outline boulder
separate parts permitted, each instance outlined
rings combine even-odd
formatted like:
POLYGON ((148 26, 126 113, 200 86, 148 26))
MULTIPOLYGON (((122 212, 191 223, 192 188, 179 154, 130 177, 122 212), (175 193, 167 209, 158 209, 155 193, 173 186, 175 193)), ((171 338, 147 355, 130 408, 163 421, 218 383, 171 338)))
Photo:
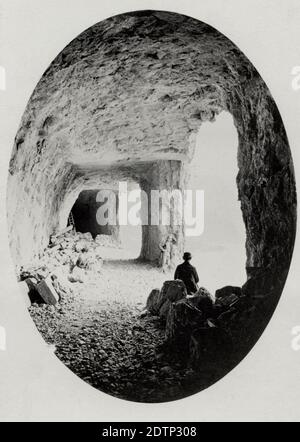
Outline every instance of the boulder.
POLYGON ((238 302, 240 298, 234 294, 232 294, 226 297, 217 299, 216 302, 216 306, 220 306, 224 309, 229 309, 233 306, 238 302))
POLYGON ((160 309, 159 312, 159 316, 161 319, 166 320, 167 318, 172 305, 172 303, 171 301, 167 299, 163 304, 160 309))
POLYGON ((191 334, 195 330, 203 325, 206 321, 204 316, 202 312, 194 306, 189 303, 187 299, 182 299, 175 303, 171 303, 169 311, 167 318, 166 327, 166 339, 170 341, 176 341, 176 343, 184 343, 188 342, 191 334))
POLYGON ((59 297, 52 283, 51 277, 47 277, 46 279, 40 282, 37 286, 37 290, 42 298, 45 302, 47 304, 52 305, 56 305, 59 300, 59 297))
POLYGON ((172 302, 175 302, 180 300, 184 298, 186 298, 187 294, 186 288, 183 282, 179 280, 174 280, 170 281, 165 282, 161 291, 161 300, 165 301, 167 299, 172 302))
POLYGON ((239 300, 242 296, 242 289, 238 287, 227 286, 223 288, 218 290, 217 290, 215 295, 216 299, 216 303, 215 303, 220 309, 220 313, 222 313, 227 310, 231 309, 239 300))
POLYGON ((215 296, 216 300, 220 299, 221 298, 225 298, 234 294, 235 295, 238 297, 242 296, 242 290, 240 287, 226 286, 216 291, 215 296))
POLYGON ((70 275, 69 274, 68 280, 72 283, 84 283, 86 280, 86 275, 84 270, 78 267, 75 267, 70 275))
POLYGON ((159 313, 158 313, 161 318, 166 320, 170 309, 172 304, 187 297, 187 293, 186 288, 183 282, 178 280, 174 281, 167 281, 165 282, 158 298, 158 309, 159 313))
POLYGON ((180 300, 186 298, 187 294, 185 286, 183 282, 178 280, 179 281, 167 281, 165 282, 161 291, 157 289, 153 290, 150 294, 147 301, 147 308, 150 313, 158 316, 165 320, 166 320, 172 303, 180 300))
POLYGON ((208 317, 213 316, 212 311, 213 313, 213 308, 214 302, 212 297, 210 293, 204 288, 200 288, 196 294, 191 296, 188 296, 188 302, 195 307, 203 312, 207 318, 208 317))
POLYGON ((147 300, 146 309, 153 315, 158 315, 159 313, 158 302, 160 294, 160 290, 159 289, 155 289, 153 290, 152 290, 147 300))

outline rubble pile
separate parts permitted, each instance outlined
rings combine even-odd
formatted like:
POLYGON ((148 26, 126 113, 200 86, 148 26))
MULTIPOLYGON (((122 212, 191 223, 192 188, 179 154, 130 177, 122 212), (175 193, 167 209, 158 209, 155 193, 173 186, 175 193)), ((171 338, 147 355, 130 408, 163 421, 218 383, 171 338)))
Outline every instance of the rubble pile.
MULTIPOLYGON (((39 331, 50 348, 54 348, 56 356, 71 370, 82 379, 101 391, 123 399, 141 402, 159 402, 181 399, 190 393, 194 393, 196 388, 204 388, 209 373, 203 374, 195 387, 195 371, 190 367, 186 367, 178 361, 173 364, 166 359, 161 351, 165 337, 165 328, 160 318, 148 315, 141 319, 141 313, 146 300, 145 295, 157 281, 163 286, 165 275, 146 263, 117 263, 105 261, 101 277, 93 284, 69 284, 73 290, 70 295, 61 297, 56 306, 45 304, 29 306, 29 311, 39 331), (118 287, 119 291, 115 297, 118 287)), ((171 284, 168 289, 170 298, 175 300, 179 297, 181 284, 171 284), (178 286, 178 295, 169 293, 178 286)))
POLYGON ((20 269, 20 281, 27 284, 29 297, 31 302, 44 303, 54 305, 64 296, 72 291, 72 284, 93 281, 100 275, 103 263, 101 253, 104 246, 112 245, 113 241, 103 237, 106 235, 100 235, 94 240, 90 233, 80 233, 75 231, 72 227, 69 227, 61 232, 51 236, 49 245, 42 256, 28 267, 20 269))
POLYGON ((200 288, 195 295, 188 296, 183 281, 167 281, 161 290, 153 290, 150 294, 147 303, 147 310, 150 315, 158 316, 165 324, 165 351, 170 352, 175 356, 193 366, 198 364, 204 358, 212 357, 214 362, 232 346, 232 337, 230 333, 230 324, 240 313, 238 309, 245 305, 245 296, 241 288, 228 286, 217 291, 214 297, 204 288, 200 288))
POLYGON ((148 315, 157 315, 164 322, 165 330, 165 339, 163 350, 166 354, 170 354, 175 358, 183 360, 189 366, 201 371, 201 367, 210 367, 213 383, 223 376, 239 363, 247 354, 264 330, 267 318, 269 322, 279 300, 278 295, 284 286, 286 275, 278 279, 279 270, 275 269, 263 269, 249 278, 242 288, 238 287, 227 286, 217 290, 213 297, 206 289, 202 288, 193 296, 188 296, 182 291, 182 295, 171 301, 170 290, 174 293, 183 283, 179 281, 167 281, 162 290, 153 290, 148 298, 147 307, 148 315), (164 289, 167 285, 169 290, 164 289))

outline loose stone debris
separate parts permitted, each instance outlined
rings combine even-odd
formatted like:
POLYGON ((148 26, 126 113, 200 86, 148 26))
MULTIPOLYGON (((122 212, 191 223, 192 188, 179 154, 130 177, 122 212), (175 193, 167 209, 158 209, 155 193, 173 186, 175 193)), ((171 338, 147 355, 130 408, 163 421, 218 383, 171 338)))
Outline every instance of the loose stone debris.
POLYGON ((280 287, 285 281, 274 277, 274 272, 261 272, 250 278, 242 288, 228 286, 216 291, 213 296, 203 287, 193 296, 188 296, 183 281, 164 280, 166 276, 153 266, 137 261, 104 261, 101 256, 108 239, 98 238, 94 239, 88 234, 82 234, 68 230, 52 237, 49 246, 38 262, 21 271, 20 276, 23 293, 28 286, 28 298, 32 304, 29 308, 30 313, 46 342, 59 359, 76 374, 92 386, 104 392, 126 400, 151 403, 178 400, 206 388, 228 373, 247 353, 261 332, 266 316, 272 313, 280 287), (161 290, 152 288, 161 283, 161 290))
POLYGON ((229 286, 219 289, 213 297, 205 288, 200 288, 194 296, 188 296, 184 290, 180 291, 181 281, 169 281, 165 283, 161 291, 155 290, 150 293, 147 304, 147 309, 149 316, 154 314, 164 322, 165 340, 162 347, 165 357, 173 361, 181 360, 183 364, 194 369, 196 373, 193 386, 201 384, 205 378, 207 383, 206 387, 215 382, 226 374, 242 360, 264 330, 266 318, 270 319, 278 301, 278 294, 284 285, 285 277, 279 279, 276 270, 271 269, 258 272, 249 278, 242 288, 229 286))
POLYGON ((33 284, 28 288, 32 291, 36 290, 46 303, 52 304, 58 301, 60 295, 60 291, 65 291, 64 287, 67 279, 70 283, 84 282, 90 278, 94 278, 97 273, 101 273, 103 262, 101 255, 101 249, 104 244, 109 245, 109 239, 103 239, 101 234, 94 241, 90 233, 82 234, 68 228, 60 233, 51 236, 49 247, 44 252, 43 256, 26 268, 20 268, 20 279, 27 282, 30 280, 33 284))
MULTIPOLYGON (((32 318, 47 343, 61 361, 86 382, 102 391, 124 399, 145 402, 159 402, 185 396, 185 389, 183 385, 189 378, 191 370, 179 364, 170 366, 159 351, 165 340, 164 328, 159 318, 153 318, 148 315, 142 320, 141 315, 145 305, 147 290, 158 280, 163 281, 164 275, 150 265, 134 262, 122 262, 104 263, 101 257, 103 247, 118 247, 107 239, 100 238, 92 239, 89 235, 85 235, 68 230, 52 237, 49 246, 37 264, 22 270, 21 278, 28 287, 33 303, 29 309, 32 318), (52 299, 44 294, 40 287, 51 288, 52 299), (59 297, 59 301, 55 303, 54 290, 59 297)), ((177 296, 173 295, 172 299, 176 300, 177 296)))

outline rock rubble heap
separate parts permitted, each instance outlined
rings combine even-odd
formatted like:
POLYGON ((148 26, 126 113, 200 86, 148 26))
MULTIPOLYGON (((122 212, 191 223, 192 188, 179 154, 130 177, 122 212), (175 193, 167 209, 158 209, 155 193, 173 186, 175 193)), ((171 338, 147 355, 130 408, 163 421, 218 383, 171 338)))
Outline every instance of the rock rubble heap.
POLYGON ((182 281, 166 281, 162 290, 156 289, 150 293, 147 303, 147 314, 158 317, 165 323, 165 341, 162 349, 176 359, 183 359, 190 367, 198 367, 211 365, 215 367, 220 363, 224 369, 229 371, 245 356, 263 331, 266 323, 266 319, 270 319, 278 300, 278 294, 284 284, 285 278, 279 279, 271 270, 260 273, 249 279, 242 288, 228 286, 216 291, 213 297, 206 289, 202 288, 193 296, 188 296, 182 281))
POLYGON ((70 227, 59 233, 51 236, 49 245, 41 257, 26 268, 21 268, 19 272, 21 281, 25 281, 28 287, 29 297, 31 302, 45 303, 54 305, 61 297, 70 292, 73 283, 82 283, 95 280, 98 275, 101 274, 103 262, 102 255, 103 247, 117 247, 116 243, 108 237, 100 235, 94 240, 90 233, 79 233, 70 227))

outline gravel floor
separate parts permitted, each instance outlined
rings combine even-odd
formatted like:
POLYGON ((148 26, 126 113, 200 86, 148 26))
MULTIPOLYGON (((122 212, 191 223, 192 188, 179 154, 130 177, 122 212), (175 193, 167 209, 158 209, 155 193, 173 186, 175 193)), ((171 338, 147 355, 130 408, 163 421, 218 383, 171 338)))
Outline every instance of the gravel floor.
POLYGON ((81 378, 97 389, 120 398, 140 402, 161 402, 179 399, 194 392, 196 383, 200 391, 203 380, 190 369, 186 369, 178 363, 167 361, 158 349, 164 340, 164 328, 158 319, 148 317, 141 319, 140 314, 144 308, 147 297, 152 289, 156 287, 160 288, 165 280, 171 277, 150 266, 133 261, 117 261, 105 261, 102 276, 90 283, 72 285, 73 293, 65 297, 57 307, 32 305, 30 312, 37 327, 47 343, 55 345, 58 358, 81 378))

